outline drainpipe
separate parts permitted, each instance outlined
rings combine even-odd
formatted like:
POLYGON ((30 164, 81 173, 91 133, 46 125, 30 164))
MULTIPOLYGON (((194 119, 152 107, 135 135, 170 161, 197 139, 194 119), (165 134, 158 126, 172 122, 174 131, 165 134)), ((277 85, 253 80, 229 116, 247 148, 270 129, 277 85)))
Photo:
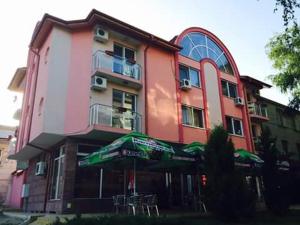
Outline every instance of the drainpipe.
POLYGON ((30 120, 29 126, 29 130, 28 128, 29 132, 27 137, 27 141, 26 145, 29 142, 30 138, 31 129, 33 117, 34 107, 35 99, 36 95, 37 83, 38 74, 39 70, 40 58, 39 52, 31 48, 30 49, 37 57, 37 62, 36 75, 34 79, 33 94, 32 103, 31 101, 32 109, 29 115, 30 117, 29 122, 30 120))
POLYGON ((178 52, 175 52, 174 55, 174 59, 175 77, 176 97, 177 101, 177 113, 178 131, 178 139, 179 143, 183 143, 183 128, 181 114, 182 116, 181 109, 181 95, 179 83, 180 82, 179 73, 178 52))
MULTIPOLYGON (((37 58, 37 62, 36 75, 34 79, 33 94, 33 96, 32 101, 30 105, 32 105, 32 109, 29 115, 30 116, 29 121, 28 133, 26 139, 26 144, 28 143, 30 138, 31 128, 33 116, 33 111, 35 99, 37 85, 38 69, 39 71, 40 56, 38 52, 31 48, 30 47, 30 51, 34 53, 37 58)), ((24 172, 23 184, 24 184, 28 181, 27 180, 28 167, 24 172)), ((24 199, 22 199, 21 202, 22 207, 23 207, 24 201, 24 199)), ((23 127, 23 133, 25 128, 26 127, 23 127)), ((29 100, 30 96, 30 94, 28 97, 29 100)), ((26 126, 26 123, 23 125, 26 126)), ((22 147, 21 145, 20 147, 22 147)))
POLYGON ((144 81, 145 81, 144 86, 145 103, 145 113, 144 117, 145 121, 145 134, 149 135, 148 134, 148 100, 147 95, 148 87, 147 83, 148 85, 147 78, 147 53, 150 46, 149 43, 144 50, 144 78, 145 76, 144 81))

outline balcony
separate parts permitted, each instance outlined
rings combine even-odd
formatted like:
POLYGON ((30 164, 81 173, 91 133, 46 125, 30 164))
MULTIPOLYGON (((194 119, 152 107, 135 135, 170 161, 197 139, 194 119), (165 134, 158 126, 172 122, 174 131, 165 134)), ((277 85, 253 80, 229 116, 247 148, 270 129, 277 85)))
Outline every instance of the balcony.
POLYGON ((93 67, 92 71, 93 75, 97 74, 102 76, 114 83, 121 84, 138 89, 142 88, 141 77, 141 66, 134 61, 119 57, 113 55, 113 52, 108 51, 104 52, 99 50, 93 56, 93 67))
POLYGON ((89 124, 92 125, 100 125, 115 128, 119 128, 127 130, 140 132, 142 131, 141 126, 141 116, 139 113, 133 112, 124 108, 118 108, 110 106, 99 104, 95 104, 90 107, 90 119, 89 124))
POLYGON ((248 109, 250 117, 254 119, 254 120, 267 121, 269 120, 267 112, 267 107, 261 104, 253 103, 248 103, 248 109))

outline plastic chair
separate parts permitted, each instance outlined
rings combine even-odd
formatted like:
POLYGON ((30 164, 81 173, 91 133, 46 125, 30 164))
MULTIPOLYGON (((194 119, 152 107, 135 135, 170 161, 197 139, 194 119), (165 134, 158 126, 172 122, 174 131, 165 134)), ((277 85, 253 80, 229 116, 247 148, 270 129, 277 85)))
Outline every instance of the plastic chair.
POLYGON ((142 206, 143 212, 145 207, 147 210, 148 216, 152 215, 151 214, 150 209, 151 209, 155 208, 156 210, 157 216, 159 216, 159 213, 157 203, 157 199, 156 195, 146 195, 145 197, 144 195, 144 200, 142 206))
POLYGON ((130 213, 130 209, 132 209, 133 215, 135 216, 138 209, 141 208, 142 208, 143 198, 143 196, 141 195, 133 195, 135 196, 130 196, 128 199, 128 205, 127 203, 128 209, 128 213, 130 213))
POLYGON ((119 209, 121 208, 125 208, 126 206, 126 200, 125 195, 115 195, 117 196, 113 196, 113 204, 115 208, 116 212, 117 215, 119 213, 119 209))

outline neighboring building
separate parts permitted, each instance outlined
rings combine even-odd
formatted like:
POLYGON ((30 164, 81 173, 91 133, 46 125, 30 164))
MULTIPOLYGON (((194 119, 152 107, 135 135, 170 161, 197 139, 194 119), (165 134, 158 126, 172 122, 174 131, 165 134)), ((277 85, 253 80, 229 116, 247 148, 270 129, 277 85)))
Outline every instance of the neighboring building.
MULTIPOLYGON (((24 181, 25 177, 24 170, 26 167, 27 162, 17 161, 17 162, 14 166, 13 170, 11 173, 12 178, 11 179, 10 188, 10 192, 7 199, 7 205, 8 205, 13 208, 21 208, 22 204, 22 200, 21 196, 22 192, 22 188, 24 181)), ((8 87, 8 90, 18 93, 23 93, 25 89, 25 85, 26 81, 25 77, 26 73, 26 67, 22 67, 17 69, 8 87)), ((20 128, 16 128, 14 137, 12 138, 10 142, 10 146, 8 154, 10 156, 15 154, 16 152, 16 138, 18 137, 19 129, 20 128)), ((14 119, 19 120, 20 120, 21 116, 22 109, 17 109, 13 116, 14 119)))
POLYGON ((6 157, 8 157, 9 145, 11 139, 13 138, 15 129, 14 127, 0 125, 0 205, 8 203, 7 202, 7 195, 9 194, 10 190, 10 186, 12 175, 11 175, 14 170, 15 170, 16 163, 14 160, 10 160, 6 157))
MULTIPOLYGON (((117 138, 134 130, 145 133, 153 137, 176 144, 186 144, 195 141, 206 143, 210 131, 215 125, 224 124, 236 148, 244 148, 252 151, 252 141, 249 129, 249 123, 240 74, 233 58, 223 43, 213 34, 201 28, 188 28, 169 42, 93 9, 85 20, 66 21, 46 14, 36 27, 30 45, 26 75, 26 84, 16 151, 10 158, 29 163, 24 182, 29 191, 24 202, 28 211, 41 211, 62 213, 104 210, 111 207, 111 196, 123 192, 123 173, 120 171, 95 168, 78 168, 77 160, 117 138)), ((150 192, 154 182, 159 186, 166 183, 164 173, 143 173, 138 174, 140 192, 150 192)), ((172 184, 180 183, 178 174, 172 174, 172 184)), ((180 190, 180 185, 176 185, 176 190, 180 190)))
POLYGON ((268 126, 270 129, 273 137, 276 137, 276 145, 279 150, 284 154, 288 155, 292 160, 296 161, 300 161, 300 112, 292 109, 286 106, 281 104, 265 98, 260 98, 265 103, 268 113, 269 120, 262 126, 268 126))
POLYGON ((243 81, 247 98, 248 113, 250 120, 251 134, 253 138, 253 146, 254 150, 258 143, 259 144, 262 128, 267 127, 270 129, 272 137, 276 138, 276 146, 281 153, 288 156, 290 159, 290 171, 292 175, 293 183, 290 192, 294 203, 300 203, 300 198, 298 193, 300 185, 300 112, 289 107, 260 96, 260 90, 263 88, 269 88, 272 86, 248 76, 241 76, 241 80, 243 81))
POLYGON ((255 79, 255 78, 247 76, 241 76, 241 79, 243 83, 245 88, 245 92, 247 103, 247 108, 250 121, 250 129, 251 135, 253 139, 253 149, 255 149, 255 144, 258 143, 261 133, 263 124, 269 120, 267 107, 260 94, 260 90, 264 88, 269 88, 272 86, 270 85, 265 83, 255 79))

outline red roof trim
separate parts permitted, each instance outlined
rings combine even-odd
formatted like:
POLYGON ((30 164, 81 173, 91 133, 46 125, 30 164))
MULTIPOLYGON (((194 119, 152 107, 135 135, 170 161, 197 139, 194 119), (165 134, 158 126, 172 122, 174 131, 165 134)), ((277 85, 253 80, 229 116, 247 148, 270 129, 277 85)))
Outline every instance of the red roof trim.
POLYGON ((156 45, 172 51, 178 51, 182 48, 177 45, 156 36, 133 26, 110 16, 93 9, 88 15, 85 19, 77 20, 73 20, 67 21, 53 16, 48 14, 44 15, 41 21, 37 26, 32 38, 30 45, 32 47, 38 47, 40 43, 36 43, 39 36, 47 35, 47 31, 54 25, 62 26, 63 27, 72 30, 76 29, 81 28, 89 27, 95 24, 99 21, 106 24, 111 25, 124 31, 128 32, 133 36, 156 45), (41 31, 46 28, 45 32, 41 31))

